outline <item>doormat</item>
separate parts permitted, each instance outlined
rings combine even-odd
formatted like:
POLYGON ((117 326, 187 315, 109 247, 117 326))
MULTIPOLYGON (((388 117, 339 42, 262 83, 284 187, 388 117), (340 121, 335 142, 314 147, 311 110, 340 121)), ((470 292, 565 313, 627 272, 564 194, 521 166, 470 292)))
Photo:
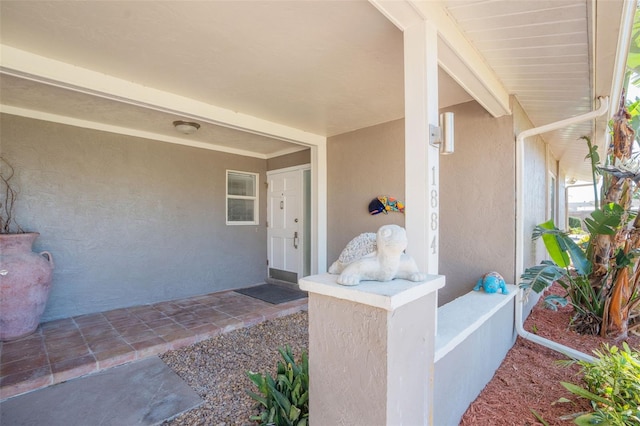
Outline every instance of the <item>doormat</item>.
POLYGON ((85 425, 119 426, 126 425, 157 425, 203 403, 202 399, 174 372, 157 357, 151 357, 142 360, 104 370, 91 375, 71 380, 6 400, 0 404, 1 420, 2 425, 46 425, 50 426, 85 425))
POLYGON ((249 296, 272 304, 279 304, 307 297, 307 292, 299 290, 291 289, 272 284, 264 284, 256 286, 242 289, 234 290, 235 292, 249 296))

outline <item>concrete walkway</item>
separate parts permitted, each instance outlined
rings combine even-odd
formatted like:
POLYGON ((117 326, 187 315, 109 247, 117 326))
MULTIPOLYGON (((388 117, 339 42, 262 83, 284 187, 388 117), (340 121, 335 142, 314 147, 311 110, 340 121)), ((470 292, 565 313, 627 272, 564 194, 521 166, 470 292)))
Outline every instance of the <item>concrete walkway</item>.
POLYGON ((126 425, 157 425, 199 405, 204 401, 189 386, 157 357, 152 357, 113 368, 12 398, 0 403, 0 424, 9 426, 34 425, 61 426, 80 425, 121 426, 126 425))

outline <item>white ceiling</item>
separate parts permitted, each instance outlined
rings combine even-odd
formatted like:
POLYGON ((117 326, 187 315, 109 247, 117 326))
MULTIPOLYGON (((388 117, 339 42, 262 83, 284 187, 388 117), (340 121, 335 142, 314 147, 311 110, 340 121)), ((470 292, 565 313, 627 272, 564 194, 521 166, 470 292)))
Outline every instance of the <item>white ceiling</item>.
MULTIPOLYGON (((447 10, 456 21, 467 37, 481 52, 488 64, 496 73, 510 94, 514 94, 536 127, 588 112, 597 108, 596 97, 609 95, 611 82, 620 15, 620 2, 594 2, 582 0, 492 1, 469 2, 452 0, 448 2, 447 10), (598 27, 598 14, 603 21, 607 16, 603 11, 603 7, 617 12, 618 21, 607 20, 606 27, 598 27), (606 78, 596 84, 595 76, 596 72, 607 74, 606 78), (600 69, 591 69, 596 60, 601 60, 600 69), (598 40, 593 32, 594 27, 600 31, 598 40)), ((590 167, 584 159, 588 151, 584 141, 578 139, 583 135, 592 136, 594 132, 603 133, 608 119, 605 115, 599 122, 597 130, 592 120, 544 135, 554 154, 561 162, 569 177, 576 176, 584 178, 590 178, 590 167)))
MULTIPOLYGON (((99 90, 88 90, 51 81, 46 70, 24 73, 2 67, 0 77, 0 101, 4 111, 51 119, 71 116, 78 124, 99 123, 108 131, 134 130, 139 135, 172 142, 204 146, 267 158, 301 148, 289 140, 279 140, 219 126, 212 111, 220 109, 316 135, 330 136, 404 117, 402 32, 366 0, 340 1, 18 1, 0 1, 0 36, 4 57, 12 49, 50 59, 54 69, 60 60, 70 71, 94 72, 99 90), (198 103, 197 113, 131 101, 120 93, 109 93, 114 79, 131 84, 131 88, 149 88, 198 103), (203 125, 199 132, 188 137, 178 134, 170 124, 176 119, 195 119, 203 125)), ((608 95, 615 54, 596 51, 598 36, 615 48, 622 0, 593 3, 589 0, 514 1, 451 0, 438 3, 477 50, 509 93, 517 97, 535 125, 541 125, 593 109, 595 95, 608 95), (590 35, 599 15, 609 26, 597 25, 600 34, 590 35), (595 70, 603 83, 599 85, 595 70)), ((555 154, 576 174, 583 168, 583 146, 575 147, 577 137, 591 132, 592 123, 571 130, 547 135, 555 154)), ((442 70, 439 74, 440 107, 445 107, 473 99, 442 70)))

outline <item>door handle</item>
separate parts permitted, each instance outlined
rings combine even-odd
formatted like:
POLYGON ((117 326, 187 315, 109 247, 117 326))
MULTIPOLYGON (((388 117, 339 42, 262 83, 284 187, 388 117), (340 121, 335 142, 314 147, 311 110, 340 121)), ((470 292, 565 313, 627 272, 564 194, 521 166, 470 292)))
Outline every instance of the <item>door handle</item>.
POLYGON ((298 247, 298 231, 294 232, 293 245, 296 250, 298 247))

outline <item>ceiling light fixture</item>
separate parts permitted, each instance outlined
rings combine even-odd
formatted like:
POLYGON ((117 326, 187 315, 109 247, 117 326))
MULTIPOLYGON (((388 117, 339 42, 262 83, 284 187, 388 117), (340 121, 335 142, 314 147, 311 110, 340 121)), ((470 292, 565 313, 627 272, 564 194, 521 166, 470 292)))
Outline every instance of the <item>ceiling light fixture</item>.
POLYGON ((180 121, 174 121, 173 124, 177 131, 178 131, 186 135, 190 135, 196 132, 200 127, 199 123, 183 121, 179 120, 180 121))

